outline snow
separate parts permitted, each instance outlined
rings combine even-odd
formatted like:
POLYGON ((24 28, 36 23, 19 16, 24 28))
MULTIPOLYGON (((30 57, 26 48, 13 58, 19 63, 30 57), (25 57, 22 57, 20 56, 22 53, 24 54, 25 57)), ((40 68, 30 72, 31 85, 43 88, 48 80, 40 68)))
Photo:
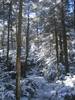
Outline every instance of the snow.
MULTIPOLYGON (((71 98, 73 94, 74 96, 75 94, 75 75, 69 73, 65 76, 66 75, 61 74, 61 77, 64 77, 61 79, 60 77, 58 81, 57 79, 52 80, 51 78, 53 75, 54 73, 56 76, 56 66, 54 62, 52 63, 48 66, 48 69, 47 67, 43 69, 44 71, 43 70, 44 75, 46 72, 46 76, 41 75, 37 74, 38 70, 38 66, 36 69, 36 67, 32 68, 31 73, 31 74, 28 73, 26 78, 21 80, 20 82, 21 86, 21 100, 30 100, 28 99, 33 100, 66 100, 64 99, 68 94, 71 98), (46 79, 47 77, 48 79, 48 80, 46 79)), ((0 77, 4 76, 3 77, 5 78, 0 78, 0 96, 1 100, 15 100, 15 91, 16 87, 15 80, 10 79, 9 75, 16 72, 12 71, 8 72, 3 72, 3 70, 0 75, 1 75, 0 77), (8 77, 8 82, 7 80, 8 77)), ((64 67, 61 63, 59 64, 62 68, 60 69, 64 69, 64 67)), ((55 79, 55 76, 54 77, 55 79)))
POLYGON ((75 44, 75 40, 73 40, 72 42, 73 46, 75 44))
MULTIPOLYGON (((21 83, 23 87, 22 89, 24 90, 22 92, 26 93, 26 90, 31 89, 31 91, 33 95, 32 94, 31 100, 50 100, 48 99, 53 100, 64 100, 64 98, 66 95, 70 95, 71 96, 73 92, 73 95, 75 95, 75 92, 74 94, 75 90, 75 85, 72 86, 72 85, 67 83, 65 82, 69 80, 69 82, 70 80, 73 85, 73 81, 74 83, 75 81, 75 76, 73 76, 73 79, 70 75, 68 80, 67 76, 68 77, 67 75, 64 79, 65 80, 58 80, 55 82, 49 83, 43 78, 45 77, 32 76, 22 81, 21 82, 21 83), (27 86, 24 85, 28 84, 27 85, 27 86)), ((29 94, 26 95, 29 97, 29 94)))
POLYGON ((11 91, 13 90, 6 92, 4 96, 4 100, 16 100, 15 97, 15 95, 13 91, 11 91))
POLYGON ((71 35, 75 37, 75 33, 73 29, 69 32, 67 32, 67 35, 71 35))
POLYGON ((39 2, 43 1, 44 0, 39 0, 39 2))

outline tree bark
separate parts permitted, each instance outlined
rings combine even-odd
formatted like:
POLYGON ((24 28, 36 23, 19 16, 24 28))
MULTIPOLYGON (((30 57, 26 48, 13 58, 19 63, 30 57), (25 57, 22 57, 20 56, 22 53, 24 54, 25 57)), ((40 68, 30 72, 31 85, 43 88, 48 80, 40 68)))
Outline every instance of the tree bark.
POLYGON ((28 64, 27 62, 28 62, 29 50, 29 33, 30 21, 30 17, 29 13, 30 7, 28 5, 28 21, 27 28, 26 41, 26 62, 25 60, 26 64, 26 68, 28 64))
POLYGON ((74 33, 75 31, 75 0, 74 1, 74 33))
POLYGON ((63 0, 61 0, 61 20, 62 28, 63 40, 63 44, 64 52, 63 50, 64 56, 64 60, 65 68, 65 72, 68 73, 69 71, 68 56, 67 47, 67 38, 66 34, 65 21, 64 9, 63 0))
POLYGON ((22 25, 22 6, 23 0, 19 0, 19 8, 18 21, 18 29, 16 34, 17 46, 17 50, 16 63, 16 100, 20 100, 20 82, 21 68, 21 63, 20 59, 21 53, 21 35, 22 27, 21 29, 22 25))
POLYGON ((5 30, 4 21, 4 0, 3 1, 3 30, 2 34, 3 32, 2 37, 2 44, 3 54, 4 56, 4 37, 5 33, 4 35, 5 30))
POLYGON ((62 37, 62 33, 60 32, 59 36, 59 40, 60 52, 60 61, 63 65, 63 46, 62 37))
MULTIPOLYGON (((57 68, 58 74, 57 72, 58 75, 58 79, 59 77, 59 67, 58 69, 59 63, 59 57, 58 48, 59 50, 58 45, 58 38, 57 27, 57 23, 56 14, 56 10, 54 13, 54 21, 55 33, 55 39, 56 47, 55 45, 56 53, 57 64, 57 68)), ((55 4, 56 4, 56 0, 55 0, 55 4)))
POLYGON ((9 59, 9 40, 10 30, 10 26, 11 14, 11 2, 10 1, 9 6, 8 19, 8 29, 7 42, 7 60, 6 63, 7 61, 7 65, 8 67, 9 59))
POLYGON ((57 72, 58 75, 58 79, 59 77, 59 67, 58 69, 59 64, 59 60, 58 47, 58 37, 56 24, 56 17, 54 23, 55 21, 55 39, 56 47, 55 45, 56 53, 57 64, 57 68, 58 74, 57 72))

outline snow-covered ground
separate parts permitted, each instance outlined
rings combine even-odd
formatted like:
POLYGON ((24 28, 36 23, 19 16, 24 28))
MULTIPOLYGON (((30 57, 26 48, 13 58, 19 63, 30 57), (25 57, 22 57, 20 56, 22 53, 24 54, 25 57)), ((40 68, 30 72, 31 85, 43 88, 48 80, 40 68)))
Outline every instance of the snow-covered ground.
POLYGON ((22 90, 23 96, 27 96, 27 97, 32 99, 30 100, 65 100, 66 96, 70 96, 71 99, 70 100, 72 99, 72 96, 75 96, 75 74, 74 76, 68 75, 69 76, 65 76, 64 79, 65 80, 58 80, 51 83, 48 83, 44 78, 44 77, 37 76, 33 76, 29 77, 26 79, 21 81, 22 86, 22 90), (27 83, 27 87, 26 85, 27 83))
MULTIPOLYGON (((20 82, 21 86, 21 100, 75 100, 75 75, 73 74, 67 74, 66 76, 62 74, 62 77, 61 75, 58 81, 58 79, 54 80, 51 80, 51 78, 49 78, 49 82, 45 77, 49 77, 47 76, 51 77, 50 74, 50 73, 45 73, 50 75, 48 75, 44 77, 43 75, 39 74, 38 75, 38 71, 37 69, 39 68, 32 68, 34 69, 30 70, 31 71, 27 73, 27 77, 26 78, 21 80, 20 82), (69 98, 67 99, 64 98, 69 98)), ((0 72, 1 70, 0 75, 0 100, 16 100, 15 97, 15 91, 16 87, 15 84, 15 80, 13 79, 11 79, 11 74, 14 72, 10 71, 12 72, 5 72, 3 69, 3 65, 4 67, 3 63, 0 63, 0 69, 1 67, 0 72)), ((52 63, 51 66, 54 66, 52 63)), ((46 72, 47 67, 46 69, 44 69, 46 72)), ((48 69, 49 71, 49 68, 48 69)))

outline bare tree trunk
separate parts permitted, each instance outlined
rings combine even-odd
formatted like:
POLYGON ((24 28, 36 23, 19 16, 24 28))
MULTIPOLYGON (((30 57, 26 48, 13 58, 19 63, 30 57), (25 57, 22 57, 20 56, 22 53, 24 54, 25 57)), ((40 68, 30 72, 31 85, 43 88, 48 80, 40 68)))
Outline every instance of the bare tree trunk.
POLYGON ((75 31, 75 0, 74 1, 74 33, 75 31))
POLYGON ((60 52, 60 62, 63 63, 63 48, 62 37, 62 33, 60 32, 59 36, 59 40, 60 52))
POLYGON ((11 26, 10 25, 11 33, 11 47, 12 51, 14 47, 13 44, 13 39, 12 28, 12 0, 11 2, 11 7, 10 5, 11 9, 10 7, 11 11, 11 20, 10 24, 11 26))
POLYGON ((26 66, 27 68, 27 64, 29 52, 29 30, 30 22, 30 18, 29 13, 30 7, 28 7, 28 21, 27 28, 26 41, 26 66))
POLYGON ((64 55, 64 58, 65 70, 67 74, 69 71, 68 56, 67 47, 67 39, 65 26, 65 20, 64 9, 63 0, 61 0, 61 17, 62 29, 63 38, 63 42, 64 52, 63 51, 64 55))
POLYGON ((3 1, 3 29, 2 40, 2 44, 3 54, 4 56, 4 34, 5 30, 4 23, 4 0, 3 1))
MULTIPOLYGON (((58 48, 59 50, 58 45, 58 39, 57 26, 57 22, 56 15, 56 11, 54 12, 55 14, 54 15, 54 19, 55 31, 55 39, 56 47, 55 45, 56 53, 57 62, 57 66, 58 74, 57 72, 58 75, 58 79, 59 77, 59 67, 58 69, 59 63, 59 57, 58 48)), ((56 5, 56 0, 55 3, 56 5)))
POLYGON ((14 48, 14 42, 12 29, 12 21, 11 24, 11 50, 15 49, 14 48))
POLYGON ((17 50, 16 63, 16 100, 20 100, 20 82, 21 68, 21 63, 20 59, 21 53, 21 35, 22 27, 21 29, 22 25, 22 6, 23 0, 19 0, 19 8, 18 21, 18 29, 16 34, 17 46, 17 50))
POLYGON ((59 60, 58 49, 58 37, 56 24, 56 18, 55 21, 55 39, 56 47, 55 45, 56 52, 57 64, 58 76, 59 79, 59 67, 58 69, 59 64, 59 60))
POLYGON ((11 18, 10 20, 11 16, 11 2, 10 1, 9 6, 8 19, 8 30, 7 43, 7 59, 6 63, 7 61, 7 65, 8 67, 9 57, 9 41, 10 29, 10 22, 11 18))

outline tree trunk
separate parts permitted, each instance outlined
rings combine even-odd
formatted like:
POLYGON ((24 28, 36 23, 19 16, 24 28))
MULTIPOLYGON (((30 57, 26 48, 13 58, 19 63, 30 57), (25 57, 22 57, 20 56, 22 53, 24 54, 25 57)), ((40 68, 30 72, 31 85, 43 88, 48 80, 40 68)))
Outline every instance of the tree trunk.
POLYGON ((74 1, 74 33, 75 31, 75 0, 74 1))
MULTIPOLYGON (((58 45, 58 38, 57 27, 57 23, 56 14, 56 10, 54 13, 54 21, 55 33, 55 39, 56 47, 55 45, 56 53, 57 64, 57 68, 58 74, 57 72, 58 75, 58 79, 59 77, 59 68, 58 67, 59 63, 59 59, 58 48, 59 50, 58 45)), ((56 0, 55 0, 55 4, 56 4, 56 0)))
POLYGON ((26 62, 25 60, 26 64, 26 68, 27 66, 28 59, 29 51, 29 30, 30 22, 30 18, 29 13, 30 7, 28 7, 28 21, 27 28, 26 41, 26 62))
POLYGON ((59 66, 59 61, 58 48, 58 37, 56 24, 56 18, 55 21, 55 39, 56 47, 55 45, 56 52, 57 64, 58 76, 59 79, 59 71, 58 64, 59 66))
POLYGON ((10 7, 11 11, 11 22, 10 23, 11 27, 10 25, 11 33, 11 47, 12 51, 14 47, 13 43, 13 39, 12 28, 12 0, 11 2, 11 9, 10 7))
POLYGON ((4 34, 5 30, 4 21, 4 0, 3 1, 3 30, 2 34, 3 32, 2 37, 2 44, 3 54, 4 56, 4 34))
POLYGON ((8 30, 7 43, 7 60, 6 63, 7 61, 7 65, 8 67, 9 59, 9 40, 10 30, 10 26, 11 14, 11 2, 10 1, 9 6, 8 19, 8 30))
POLYGON ((59 36, 59 40, 60 52, 60 62, 63 63, 63 48, 62 37, 62 33, 60 32, 59 36))
POLYGON ((20 82, 21 68, 21 63, 20 59, 21 53, 21 34, 22 28, 21 30, 22 24, 22 6, 23 0, 19 0, 19 8, 18 21, 18 29, 16 34, 17 46, 17 50, 16 63, 16 100, 20 100, 20 82))
POLYGON ((68 58, 67 45, 67 39, 65 26, 65 20, 64 9, 63 0, 61 0, 61 17, 62 29, 63 38, 63 42, 64 52, 63 50, 64 56, 64 58, 65 70, 67 74, 69 71, 68 58))

